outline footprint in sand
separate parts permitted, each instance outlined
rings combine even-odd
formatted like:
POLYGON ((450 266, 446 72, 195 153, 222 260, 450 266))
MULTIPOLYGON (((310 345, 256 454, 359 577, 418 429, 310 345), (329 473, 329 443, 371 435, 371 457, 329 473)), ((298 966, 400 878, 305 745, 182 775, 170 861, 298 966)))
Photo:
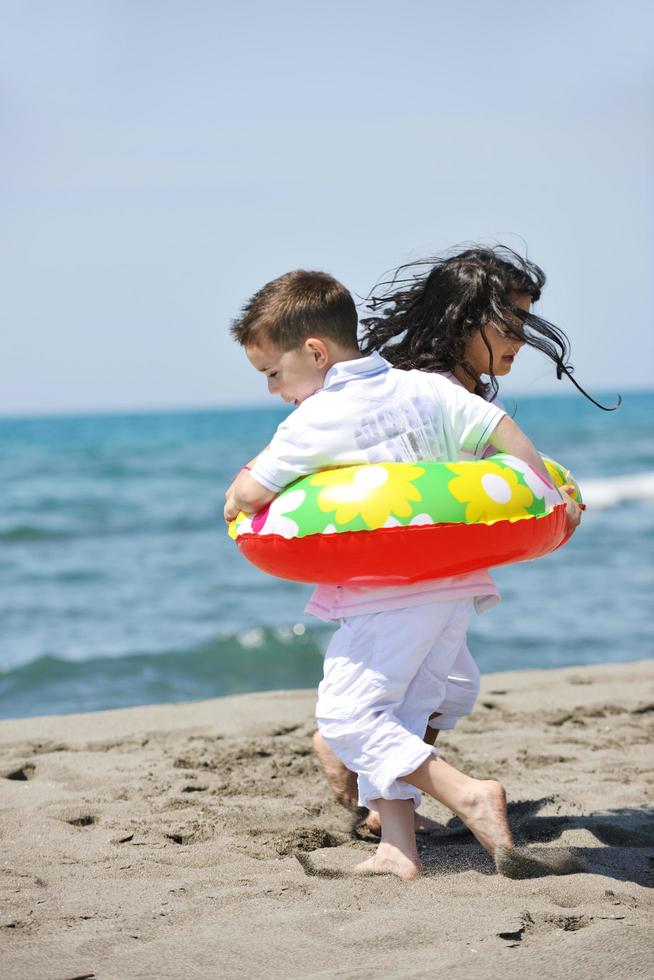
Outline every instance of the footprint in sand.
POLYGON ((88 814, 70 818, 65 818, 65 822, 72 826, 83 827, 91 826, 97 823, 97 818, 93 815, 88 814))
POLYGON ((27 763, 15 769, 12 768, 9 772, 3 773, 2 778, 18 781, 27 781, 33 779, 37 768, 31 763, 27 763))
POLYGON ((342 878, 349 876, 344 872, 336 869, 324 868, 320 868, 316 867, 307 854, 300 851, 295 851, 294 856, 301 866, 308 877, 318 877, 331 879, 342 878))
POLYGON ((54 818, 73 827, 82 828, 86 828, 98 824, 100 818, 95 814, 87 811, 70 808, 66 808, 55 813, 51 814, 54 818))
POLYGON ((497 933, 498 937, 508 942, 512 948, 518 946, 531 936, 535 934, 542 934, 559 930, 566 932, 577 931, 591 925, 593 918, 583 915, 552 914, 548 913, 534 916, 527 910, 521 916, 520 923, 516 929, 497 933))

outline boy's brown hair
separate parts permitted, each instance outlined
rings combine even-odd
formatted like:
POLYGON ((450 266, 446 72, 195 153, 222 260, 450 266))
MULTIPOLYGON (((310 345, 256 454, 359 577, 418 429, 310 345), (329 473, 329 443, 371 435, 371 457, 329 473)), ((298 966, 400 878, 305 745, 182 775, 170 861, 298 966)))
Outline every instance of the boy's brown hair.
POLYGON ((311 336, 329 338, 344 347, 357 348, 357 314, 354 302, 349 291, 332 276, 318 271, 295 270, 279 277, 263 286, 244 306, 241 317, 233 322, 230 332, 243 347, 253 346, 265 339, 284 351, 297 349, 305 339, 311 336))

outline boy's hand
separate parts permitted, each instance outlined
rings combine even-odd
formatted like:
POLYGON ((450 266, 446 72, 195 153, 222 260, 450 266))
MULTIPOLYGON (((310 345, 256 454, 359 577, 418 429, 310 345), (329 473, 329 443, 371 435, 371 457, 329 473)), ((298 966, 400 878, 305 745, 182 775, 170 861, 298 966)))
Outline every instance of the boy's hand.
POLYGON ((248 468, 243 468, 225 493, 226 500, 224 508, 224 519, 228 523, 232 520, 242 511, 248 514, 257 512, 277 496, 276 492, 271 491, 261 485, 251 476, 248 468))
MULTIPOLYGON (((234 496, 239 478, 244 471, 250 471, 255 464, 260 454, 258 454, 239 470, 228 488, 225 492, 225 498, 226 502, 224 510, 224 519, 228 525, 233 520, 243 508, 239 508, 234 501, 234 496)), ((268 448, 267 445, 264 449, 268 448)))
POLYGON ((228 490, 226 494, 226 500, 224 508, 224 520, 228 526, 236 518, 240 512, 240 508, 236 505, 233 497, 228 490))
POLYGON ((559 491, 562 497, 565 502, 568 527, 568 534, 572 535, 581 522, 581 518, 583 507, 578 504, 574 498, 575 488, 571 484, 566 484, 559 487, 559 491))

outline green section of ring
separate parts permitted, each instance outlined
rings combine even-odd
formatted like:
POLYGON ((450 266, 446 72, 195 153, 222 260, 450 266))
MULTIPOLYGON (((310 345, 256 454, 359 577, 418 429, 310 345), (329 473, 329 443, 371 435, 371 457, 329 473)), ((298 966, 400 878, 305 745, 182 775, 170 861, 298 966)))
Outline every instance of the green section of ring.
MULTIPOLYGON (((454 475, 441 464, 428 462, 415 464, 390 463, 386 464, 363 464, 367 466, 381 465, 390 470, 392 475, 401 474, 407 468, 422 473, 415 479, 404 482, 404 486, 413 487, 421 497, 417 500, 407 499, 400 494, 400 498, 410 509, 410 514, 403 516, 392 509, 387 513, 402 525, 408 525, 413 517, 419 514, 428 513, 434 521, 460 522, 465 521, 465 505, 458 502, 448 491, 448 484, 454 475)), ((345 523, 336 523, 336 510, 322 510, 319 504, 319 497, 325 488, 312 482, 314 476, 308 476, 292 484, 292 488, 305 490, 306 498, 298 509, 288 513, 289 517, 299 525, 298 537, 324 532, 325 528, 331 525, 337 527, 337 531, 354 531, 374 529, 360 513, 345 523)), ((351 484, 353 476, 362 466, 339 468, 339 475, 344 485, 351 484)), ((369 495, 389 493, 386 485, 377 490, 371 490, 369 495)), ((377 526, 383 526, 386 516, 377 526)))
POLYGON ((542 456, 543 460, 551 476, 558 487, 567 484, 572 485, 575 491, 573 496, 577 503, 583 503, 583 500, 580 488, 570 471, 557 462, 548 457, 542 456))
MULTIPOLYGON (((389 516, 400 525, 407 526, 417 515, 428 515, 433 523, 485 523, 484 517, 471 521, 465 516, 470 513, 470 501, 477 495, 483 498, 482 480, 485 475, 504 478, 516 489, 514 495, 521 494, 522 506, 498 519, 521 519, 544 516, 550 512, 543 499, 533 495, 522 473, 506 463, 504 454, 497 454, 484 460, 452 463, 435 462, 364 464, 308 475, 288 486, 280 495, 281 511, 298 525, 298 538, 323 533, 329 526, 337 532, 368 530, 383 526, 389 516), (353 477, 362 469, 377 466, 384 467, 389 475, 386 483, 362 496, 356 491, 353 477), (292 510, 284 510, 283 500, 296 490, 302 490, 305 496, 300 505, 292 510), (338 496, 352 516, 345 522, 338 510, 333 493, 336 479, 338 483, 338 496), (381 502, 378 507, 366 508, 365 500, 377 494, 381 502), (458 496, 462 496, 461 489, 469 491, 462 501, 453 496, 452 483, 459 488, 458 496)), ((568 471, 549 458, 546 462, 555 484, 574 483, 568 471)))

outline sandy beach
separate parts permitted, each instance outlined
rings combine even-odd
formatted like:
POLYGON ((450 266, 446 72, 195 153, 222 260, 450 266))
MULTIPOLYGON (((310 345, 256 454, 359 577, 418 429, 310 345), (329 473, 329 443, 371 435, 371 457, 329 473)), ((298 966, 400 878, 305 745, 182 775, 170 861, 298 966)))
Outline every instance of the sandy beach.
POLYGON ((374 850, 374 840, 354 825, 353 815, 332 801, 312 752, 314 691, 276 692, 182 704, 0 722, 2 889, 0 973, 11 980, 254 977, 350 978, 645 977, 653 973, 654 835, 651 798, 654 713, 654 661, 630 664, 487 675, 475 714, 439 742, 444 758, 475 776, 496 776, 506 784, 514 835, 538 854, 565 846, 584 864, 580 874, 514 880, 500 877, 478 843, 439 805, 426 800, 423 812, 448 824, 443 831, 419 837, 425 876, 410 884, 388 876, 361 878, 350 870, 374 850))

